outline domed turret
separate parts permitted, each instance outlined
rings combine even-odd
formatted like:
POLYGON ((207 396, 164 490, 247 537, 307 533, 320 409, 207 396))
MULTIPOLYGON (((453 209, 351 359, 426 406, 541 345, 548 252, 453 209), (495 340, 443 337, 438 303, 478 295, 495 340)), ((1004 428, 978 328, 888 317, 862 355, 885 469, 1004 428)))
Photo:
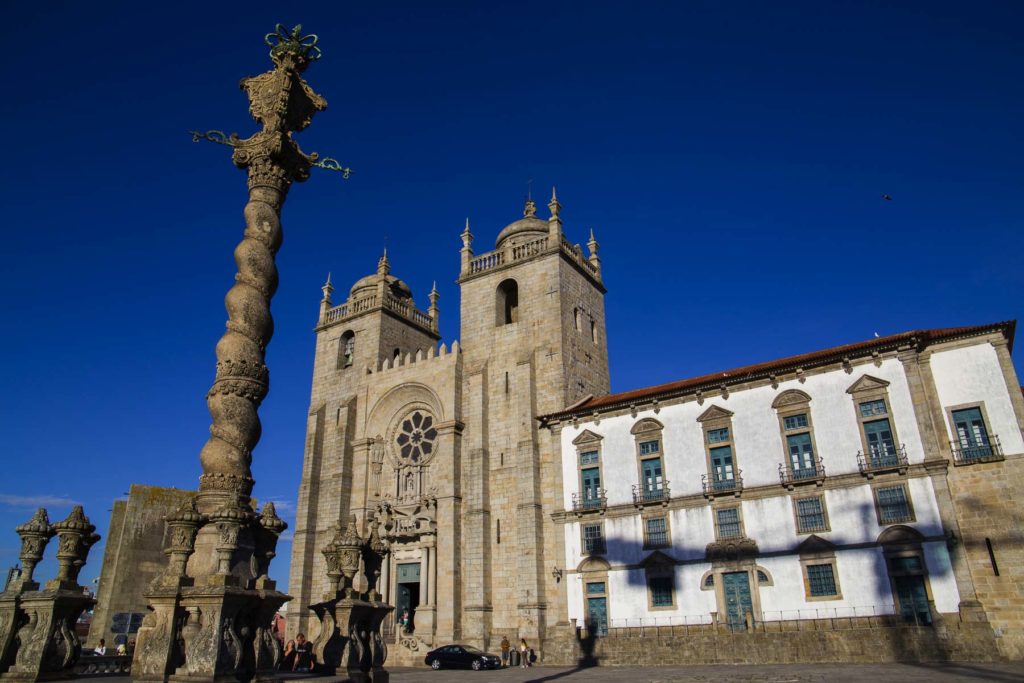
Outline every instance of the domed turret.
POLYGON ((376 273, 371 274, 359 279, 351 288, 349 296, 353 299, 358 298, 362 295, 374 292, 383 278, 387 290, 395 297, 401 299, 412 299, 412 291, 405 282, 390 274, 390 265, 386 248, 379 261, 376 273))
POLYGON ((524 217, 508 225, 498 234, 495 248, 499 249, 503 247, 506 240, 512 240, 512 246, 547 236, 549 229, 548 221, 536 217, 536 206, 532 199, 527 199, 524 209, 524 217))

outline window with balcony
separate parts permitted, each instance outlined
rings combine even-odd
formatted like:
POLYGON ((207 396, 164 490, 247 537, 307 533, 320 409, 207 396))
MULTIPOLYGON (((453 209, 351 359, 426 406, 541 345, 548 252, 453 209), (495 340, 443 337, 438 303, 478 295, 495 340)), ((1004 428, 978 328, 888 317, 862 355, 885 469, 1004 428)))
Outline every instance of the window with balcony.
POLYGON ((772 406, 776 410, 785 450, 785 461, 779 468, 780 478, 783 484, 792 489, 797 484, 815 482, 820 484, 824 477, 824 470, 820 458, 816 453, 810 407, 811 397, 802 391, 792 389, 783 392, 774 400, 772 406))
POLYGON ((998 438, 990 433, 986 425, 986 417, 983 403, 969 406, 957 406, 946 409, 955 438, 950 442, 955 465, 962 465, 1003 460, 1003 457, 998 438))
POLYGON ((819 495, 801 498, 795 498, 793 502, 796 521, 797 532, 801 534, 828 531, 829 527, 825 506, 824 497, 819 495))
POLYGON ((577 450, 577 462, 579 474, 579 490, 573 494, 573 509, 577 512, 584 512, 603 509, 606 504, 605 490, 602 486, 601 445, 603 437, 589 430, 585 430, 572 441, 577 450))
POLYGON ((707 460, 708 472, 703 478, 704 495, 711 497, 726 493, 738 493, 742 488, 742 480, 735 461, 733 431, 731 420, 733 413, 717 406, 712 406, 696 419, 702 424, 707 460))
POLYGON ((662 443, 663 425, 655 419, 645 418, 636 423, 630 431, 634 436, 639 469, 639 485, 634 487, 634 503, 641 504, 667 501, 669 497, 668 482, 665 477, 662 443))
POLYGON ((874 488, 876 506, 879 523, 883 525, 911 522, 915 520, 914 513, 906 486, 902 484, 891 486, 881 486, 874 488))
POLYGON ((888 382, 865 374, 853 384, 847 391, 853 399, 862 440, 862 451, 858 455, 858 461, 861 472, 870 477, 875 473, 888 470, 906 471, 907 463, 905 451, 899 443, 891 413, 891 406, 888 395, 888 382))

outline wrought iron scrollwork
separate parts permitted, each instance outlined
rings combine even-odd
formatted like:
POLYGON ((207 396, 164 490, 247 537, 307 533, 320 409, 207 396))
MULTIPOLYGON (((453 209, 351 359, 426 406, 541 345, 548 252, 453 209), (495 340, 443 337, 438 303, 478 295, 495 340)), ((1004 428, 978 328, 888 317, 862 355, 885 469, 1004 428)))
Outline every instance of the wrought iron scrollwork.
POLYGON ((215 143, 233 147, 237 138, 237 134, 231 134, 230 136, 219 130, 210 130, 205 132, 195 131, 189 131, 192 137, 192 142, 196 144, 201 138, 215 143))
POLYGON ((317 46, 318 38, 317 34, 301 35, 301 23, 289 31, 283 24, 277 24, 274 31, 265 35, 265 43, 272 48, 270 53, 272 58, 279 52, 288 51, 300 53, 308 62, 318 60, 323 54, 317 46))
POLYGON ((342 173, 342 179, 349 179, 352 170, 351 168, 342 166, 338 160, 330 157, 325 157, 312 164, 312 165, 323 169, 342 173))

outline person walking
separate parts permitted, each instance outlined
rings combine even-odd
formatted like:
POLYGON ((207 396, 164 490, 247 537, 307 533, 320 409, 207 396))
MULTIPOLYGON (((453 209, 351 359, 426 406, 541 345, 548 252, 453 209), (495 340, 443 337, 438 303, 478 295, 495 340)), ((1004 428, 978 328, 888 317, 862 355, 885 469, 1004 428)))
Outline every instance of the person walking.
POLYGON ((510 653, 511 646, 507 636, 504 636, 501 642, 501 650, 502 664, 503 668, 509 667, 510 653))
POLYGON ((529 657, 529 648, 525 639, 521 639, 519 648, 521 657, 520 662, 520 668, 526 668, 530 666, 529 657))

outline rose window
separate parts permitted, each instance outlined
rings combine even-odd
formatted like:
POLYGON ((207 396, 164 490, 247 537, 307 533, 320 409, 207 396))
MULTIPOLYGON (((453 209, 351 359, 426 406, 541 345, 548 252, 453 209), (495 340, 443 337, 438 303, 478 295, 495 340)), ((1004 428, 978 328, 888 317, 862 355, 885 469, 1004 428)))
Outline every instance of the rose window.
POLYGON ((400 457, 405 460, 416 462, 428 457, 433 453, 437 431, 433 426, 432 416, 416 411, 406 418, 401 424, 396 441, 399 448, 400 457))

